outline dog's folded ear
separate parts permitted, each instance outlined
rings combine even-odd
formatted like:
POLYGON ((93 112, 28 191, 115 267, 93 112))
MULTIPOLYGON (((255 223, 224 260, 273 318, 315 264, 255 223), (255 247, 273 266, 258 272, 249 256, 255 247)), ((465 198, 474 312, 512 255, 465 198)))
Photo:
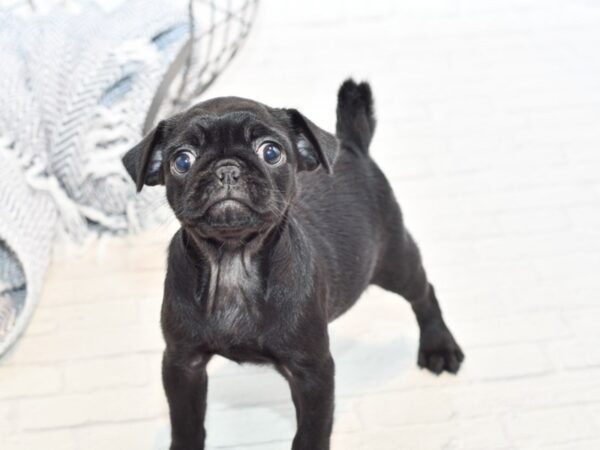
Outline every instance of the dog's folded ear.
POLYGON ((127 171, 136 184, 137 191, 140 191, 145 184, 150 186, 160 184, 164 184, 164 176, 162 170, 162 163, 163 153, 161 148, 163 143, 164 131, 166 125, 166 121, 162 121, 152 130, 135 146, 131 149, 123 156, 122 161, 127 171))
POLYGON ((310 171, 316 169, 320 164, 330 175, 333 171, 333 167, 339 151, 339 144, 335 136, 319 127, 295 109, 286 109, 296 136, 296 146, 298 150, 298 169, 310 171))

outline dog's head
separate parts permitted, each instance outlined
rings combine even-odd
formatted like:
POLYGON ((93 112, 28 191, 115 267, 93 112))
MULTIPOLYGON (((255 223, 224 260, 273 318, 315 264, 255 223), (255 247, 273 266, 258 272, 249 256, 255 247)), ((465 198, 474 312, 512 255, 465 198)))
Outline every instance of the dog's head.
POLYGON ((296 192, 296 175, 298 171, 315 170, 320 166, 330 173, 338 151, 337 140, 333 135, 321 129, 294 109, 275 109, 256 102, 239 98, 227 97, 205 101, 182 113, 161 122, 124 156, 123 163, 136 184, 138 192, 145 185, 165 184, 169 203, 182 226, 203 238, 221 241, 242 241, 247 238, 270 230, 285 217, 285 213, 296 192))

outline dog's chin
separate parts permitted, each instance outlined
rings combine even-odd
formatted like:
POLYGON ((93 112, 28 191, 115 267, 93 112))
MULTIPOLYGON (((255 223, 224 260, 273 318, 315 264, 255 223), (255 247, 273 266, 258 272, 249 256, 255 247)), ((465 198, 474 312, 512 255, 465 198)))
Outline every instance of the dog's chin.
POLYGON ((200 217, 184 221, 184 226, 194 231, 201 237, 221 241, 243 241, 267 228, 268 225, 260 215, 247 205, 239 201, 232 199, 226 199, 217 202, 210 206, 200 217))

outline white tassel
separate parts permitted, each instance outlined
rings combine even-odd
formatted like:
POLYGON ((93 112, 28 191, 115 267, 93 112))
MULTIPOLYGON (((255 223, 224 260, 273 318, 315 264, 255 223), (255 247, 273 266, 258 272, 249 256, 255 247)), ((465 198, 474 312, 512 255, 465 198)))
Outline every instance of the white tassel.
POLYGON ((25 171, 26 182, 34 189, 48 193, 52 198, 59 211, 60 223, 68 234, 72 236, 77 240, 83 239, 86 231, 86 223, 79 210, 77 204, 70 199, 57 180, 54 176, 48 174, 44 171, 45 165, 39 158, 31 160, 31 164, 25 171))

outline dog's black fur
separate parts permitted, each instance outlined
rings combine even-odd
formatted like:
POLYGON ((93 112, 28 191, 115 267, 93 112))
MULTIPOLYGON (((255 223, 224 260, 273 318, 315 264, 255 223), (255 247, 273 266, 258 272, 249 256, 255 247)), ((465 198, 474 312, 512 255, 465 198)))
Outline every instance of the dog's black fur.
POLYGON ((419 365, 436 373, 457 372, 464 355, 443 320, 432 285, 427 280, 417 246, 403 224, 401 213, 387 180, 367 152, 375 127, 372 98, 369 85, 348 80, 339 88, 336 138, 293 109, 274 109, 249 100, 234 97, 212 99, 162 122, 124 157, 124 164, 140 190, 143 185, 166 184, 168 200, 182 226, 170 243, 161 322, 166 343, 163 366, 164 385, 170 407, 172 431, 172 450, 195 450, 204 449, 207 382, 206 365, 215 353, 238 362, 271 363, 289 382, 298 420, 292 450, 328 450, 333 418, 334 392, 334 363, 329 350, 328 323, 350 308, 370 283, 404 296, 411 304, 420 327, 419 365), (284 151, 284 161, 270 166, 263 160, 260 147, 269 141, 284 151), (172 160, 184 149, 197 157, 186 174, 178 174, 172 160))

